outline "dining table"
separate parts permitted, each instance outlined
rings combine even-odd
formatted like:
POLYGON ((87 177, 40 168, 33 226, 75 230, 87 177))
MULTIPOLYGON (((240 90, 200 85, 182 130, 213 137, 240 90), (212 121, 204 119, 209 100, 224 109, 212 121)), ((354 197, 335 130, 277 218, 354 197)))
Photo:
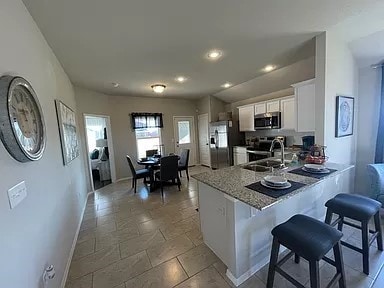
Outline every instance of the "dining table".
POLYGON ((151 192, 155 190, 155 180, 154 171, 158 169, 160 166, 160 157, 149 157, 145 158, 142 158, 137 160, 137 164, 145 166, 145 168, 149 170, 150 172, 150 190, 151 192))
MULTIPOLYGON (((152 192, 155 190, 156 186, 155 184, 156 184, 155 178, 154 171, 160 169, 160 161, 161 157, 148 157, 144 158, 141 158, 137 160, 137 164, 138 164, 143 166, 150 171, 150 192, 152 192)), ((180 156, 177 157, 180 159, 180 156)))

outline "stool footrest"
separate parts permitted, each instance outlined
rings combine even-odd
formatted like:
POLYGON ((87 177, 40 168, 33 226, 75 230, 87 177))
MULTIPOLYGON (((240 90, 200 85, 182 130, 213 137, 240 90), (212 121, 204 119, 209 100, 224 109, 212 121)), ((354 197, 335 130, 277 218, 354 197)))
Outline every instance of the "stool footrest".
POLYGON ((342 245, 351 249, 357 252, 362 253, 363 253, 363 250, 360 248, 348 243, 344 241, 340 241, 342 245))
MULTIPOLYGON (((361 226, 354 223, 352 223, 348 221, 342 220, 343 222, 343 224, 345 224, 349 226, 353 227, 357 229, 362 230, 362 227, 361 226)), ((369 229, 369 233, 376 233, 376 231, 369 229)))
POLYGON ((326 287, 326 288, 330 288, 334 286, 335 283, 340 280, 341 276, 341 275, 342 274, 337 272, 329 283, 326 287))
MULTIPOLYGON (((344 241, 340 241, 342 245, 351 249, 357 252, 362 253, 363 253, 363 249, 360 248, 348 243, 344 241)), ((369 240, 368 246, 371 246, 374 241, 375 241, 378 236, 379 233, 377 232, 375 232, 369 240)))
POLYGON ((306 287, 292 277, 278 266, 276 266, 275 269, 275 271, 282 275, 282 276, 294 285, 299 288, 306 288, 306 287))
POLYGON ((329 264, 335 267, 336 267, 336 262, 333 260, 325 256, 321 259, 323 260, 329 264))
POLYGON ((371 244, 375 241, 379 234, 379 232, 375 232, 372 236, 370 240, 369 241, 369 246, 371 246, 371 244))
POLYGON ((276 263, 276 266, 280 267, 281 266, 288 260, 293 256, 294 252, 290 251, 292 252, 290 252, 280 260, 276 263))

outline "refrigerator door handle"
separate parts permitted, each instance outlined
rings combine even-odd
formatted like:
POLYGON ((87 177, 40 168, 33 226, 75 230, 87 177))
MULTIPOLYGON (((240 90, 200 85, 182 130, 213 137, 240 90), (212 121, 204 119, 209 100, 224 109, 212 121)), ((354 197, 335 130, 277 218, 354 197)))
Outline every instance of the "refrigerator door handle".
POLYGON ((218 149, 219 148, 218 144, 218 140, 219 136, 218 138, 219 134, 218 136, 218 132, 219 131, 215 130, 215 148, 218 149))

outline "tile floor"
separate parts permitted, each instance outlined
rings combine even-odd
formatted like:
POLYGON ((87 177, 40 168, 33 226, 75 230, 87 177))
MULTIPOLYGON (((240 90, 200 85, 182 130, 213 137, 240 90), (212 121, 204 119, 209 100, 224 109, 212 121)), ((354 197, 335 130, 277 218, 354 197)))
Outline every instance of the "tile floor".
MULTIPOLYGON (((165 188, 165 196, 163 201, 158 191, 150 194, 140 181, 138 188, 138 194, 132 193, 130 180, 109 185, 98 190, 89 197, 65 288, 108 288, 175 287, 179 288, 194 287, 221 288, 234 287, 225 275, 226 267, 203 242, 199 224, 199 215, 197 211, 197 182, 191 178, 189 182, 183 176, 181 193, 175 185, 165 188)), ((384 287, 384 271, 380 271, 384 262, 384 254, 373 248, 371 252, 371 274, 368 278, 362 272, 361 255, 349 249, 343 247, 343 253, 347 279, 347 287, 384 287)), ((293 276, 307 287, 309 287, 309 273, 307 264, 304 260, 297 264, 290 260, 282 266, 293 276)), ((239 287, 243 288, 256 288, 265 287, 268 267, 266 266, 239 287)), ((322 261, 321 271, 322 288, 333 275, 335 269, 322 261)), ((359 233, 347 228, 344 238, 359 244, 359 233)), ((276 288, 294 287, 290 283, 277 275, 275 281, 276 288)), ((198 166, 191 169, 191 174, 199 173, 207 170, 208 168, 198 166)))

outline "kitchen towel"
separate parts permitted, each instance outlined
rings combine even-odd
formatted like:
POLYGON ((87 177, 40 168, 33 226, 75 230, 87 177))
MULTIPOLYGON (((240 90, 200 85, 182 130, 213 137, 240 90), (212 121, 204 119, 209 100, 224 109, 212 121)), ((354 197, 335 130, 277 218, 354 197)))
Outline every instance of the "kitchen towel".
POLYGON ((292 186, 290 188, 286 189, 278 190, 270 188, 264 187, 266 186, 261 185, 260 181, 246 186, 245 187, 273 198, 278 198, 285 195, 290 193, 306 185, 306 184, 301 183, 293 181, 288 181, 290 182, 292 186))
POLYGON ((288 172, 289 173, 291 173, 303 176, 310 177, 318 179, 321 179, 337 171, 338 170, 326 168, 331 172, 329 173, 322 174, 314 173, 310 173, 306 171, 302 170, 302 167, 299 168, 288 172))

